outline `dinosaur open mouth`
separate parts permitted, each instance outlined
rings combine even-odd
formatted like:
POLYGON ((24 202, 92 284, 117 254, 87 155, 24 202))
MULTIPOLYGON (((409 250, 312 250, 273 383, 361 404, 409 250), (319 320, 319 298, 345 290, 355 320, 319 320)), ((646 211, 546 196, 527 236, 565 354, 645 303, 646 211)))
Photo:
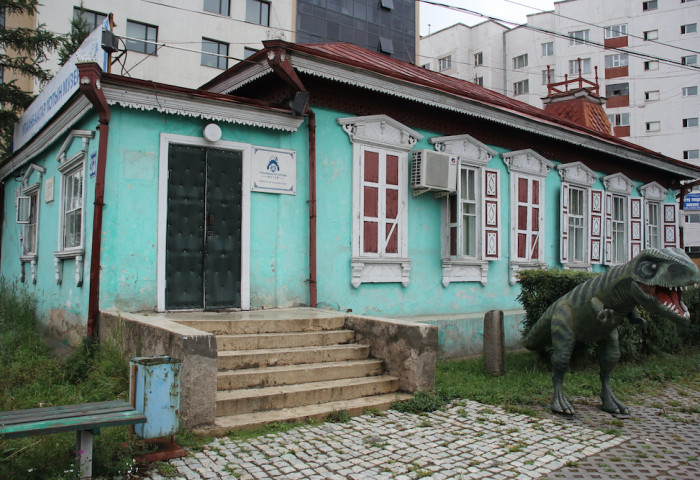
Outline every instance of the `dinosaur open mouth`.
POLYGON ((638 283, 639 286, 646 295, 653 297, 662 305, 667 309, 685 318, 689 318, 690 316, 689 310, 682 300, 682 290, 689 288, 690 287, 672 287, 668 288, 659 286, 649 285, 638 283))

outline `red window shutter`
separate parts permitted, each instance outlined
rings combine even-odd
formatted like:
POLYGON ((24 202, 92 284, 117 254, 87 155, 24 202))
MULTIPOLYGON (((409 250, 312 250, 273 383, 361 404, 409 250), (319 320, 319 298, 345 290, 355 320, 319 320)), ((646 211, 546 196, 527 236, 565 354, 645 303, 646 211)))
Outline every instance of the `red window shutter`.
POLYGON ((612 204, 613 194, 605 192, 605 201, 604 218, 605 222, 604 229, 604 263, 609 266, 612 262, 612 213, 613 206, 612 204))
POLYGON ((398 189, 386 188, 386 218, 389 219, 395 220, 398 214, 399 200, 398 189))
POLYGON ((499 191, 500 187, 499 178, 499 172, 496 170, 488 170, 484 169, 484 176, 483 186, 484 198, 484 202, 482 215, 483 219, 483 236, 482 240, 483 254, 483 258, 489 260, 499 260, 501 255, 501 249, 499 233, 500 225, 500 198, 499 191))
POLYGON ((590 194, 589 217, 590 239, 589 260, 591 264, 601 264, 603 260, 602 240, 603 242, 603 192, 598 190, 591 190, 590 194))
POLYGON ((378 218, 378 188, 373 186, 367 186, 367 184, 364 188, 364 197, 363 201, 364 205, 364 209, 363 213, 365 217, 370 217, 374 219, 378 218))
POLYGON ((366 149, 364 159, 364 181, 367 182, 378 183, 379 179, 379 153, 372 151, 367 151, 366 149))
POLYGON ((518 178, 518 202, 527 203, 528 199, 529 183, 527 178, 518 178))
POLYGON ((630 259, 635 257, 642 250, 643 234, 643 198, 629 198, 629 237, 630 241, 629 250, 630 259))
POLYGON ((569 246, 569 236, 568 238, 569 230, 568 228, 569 224, 569 183, 562 183, 560 198, 560 235, 561 240, 560 251, 560 260, 562 264, 567 263, 569 258, 569 254, 568 250, 569 246))
POLYGON ((664 248, 673 247, 679 247, 678 228, 678 205, 675 203, 663 203, 663 244, 664 248))
POLYGON ((378 226, 377 222, 368 221, 364 221, 363 228, 363 235, 364 253, 378 253, 378 241, 377 243, 378 235, 378 226))

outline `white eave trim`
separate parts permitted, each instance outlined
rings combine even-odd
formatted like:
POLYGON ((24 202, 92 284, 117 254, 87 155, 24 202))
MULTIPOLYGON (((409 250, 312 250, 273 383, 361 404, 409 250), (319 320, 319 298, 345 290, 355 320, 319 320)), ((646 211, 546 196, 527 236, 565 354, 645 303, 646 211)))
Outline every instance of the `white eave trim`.
POLYGON ((72 128, 76 123, 80 121, 85 114, 89 112, 92 106, 87 98, 79 94, 74 101, 70 104, 64 112, 56 117, 32 139, 28 142, 19 153, 11 157, 9 161, 0 167, 0 179, 4 180, 8 176, 18 168, 23 166, 52 145, 55 140, 59 138, 72 128))
POLYGON ((304 120, 303 116, 293 116, 292 113, 275 112, 262 108, 241 104, 228 103, 205 98, 193 98, 183 94, 178 94, 150 89, 134 88, 127 88, 120 86, 103 84, 103 91, 109 104, 146 111, 154 110, 163 113, 204 119, 212 121, 232 123, 291 132, 295 132, 304 120))
POLYGON ((266 63, 262 63, 258 64, 255 64, 244 71, 229 78, 207 89, 207 91, 222 94, 229 93, 232 89, 237 89, 266 75, 273 72, 272 68, 266 63))
POLYGON ((429 87, 415 85, 374 72, 362 71, 330 61, 326 62, 295 52, 290 57, 291 65, 299 71, 314 76, 324 78, 418 102, 428 105, 487 120, 510 126, 516 125, 519 129, 593 149, 690 178, 696 178, 700 176, 697 171, 651 157, 620 145, 612 144, 600 139, 559 126, 541 119, 533 119, 524 114, 500 108, 488 106, 476 100, 467 99, 435 90, 429 87))

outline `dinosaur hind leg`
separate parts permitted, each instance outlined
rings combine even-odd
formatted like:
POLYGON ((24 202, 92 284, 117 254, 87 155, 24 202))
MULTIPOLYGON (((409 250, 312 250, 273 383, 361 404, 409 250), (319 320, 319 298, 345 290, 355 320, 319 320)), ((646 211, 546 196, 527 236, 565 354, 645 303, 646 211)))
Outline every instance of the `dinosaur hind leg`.
POLYGON ((560 306, 554 310, 551 323, 551 331, 553 352, 552 353, 552 376, 554 391, 551 408, 555 413, 574 414, 574 410, 572 406, 565 397, 563 393, 563 381, 565 373, 568 369, 570 360, 575 344, 575 336, 572 325, 573 321, 573 316, 569 307, 565 306, 560 306))
POLYGON ((629 410, 627 406, 620 402, 613 393, 610 384, 610 376, 612 371, 619 361, 620 355, 618 336, 617 329, 614 329, 607 338, 599 342, 596 353, 600 368, 600 375, 602 387, 601 395, 602 405, 602 409, 607 412, 615 414, 629 414, 629 410))

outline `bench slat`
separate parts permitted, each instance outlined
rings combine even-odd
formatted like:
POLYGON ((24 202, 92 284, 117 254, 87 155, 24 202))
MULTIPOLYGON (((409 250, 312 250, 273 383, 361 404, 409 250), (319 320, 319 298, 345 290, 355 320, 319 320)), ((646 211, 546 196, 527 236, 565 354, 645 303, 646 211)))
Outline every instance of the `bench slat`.
POLYGON ((142 413, 136 410, 115 412, 103 415, 77 416, 43 421, 39 420, 34 422, 17 425, 0 426, 0 435, 4 438, 14 438, 32 435, 39 435, 71 431, 99 429, 104 427, 126 425, 140 423, 144 423, 147 419, 142 413))
POLYGON ((33 409, 14 412, 7 412, 10 414, 0 414, 0 425, 10 425, 24 423, 28 423, 43 420, 47 420, 103 414, 133 410, 132 406, 125 402, 109 402, 104 404, 85 404, 80 408, 67 409, 63 408, 47 408, 33 409))
POLYGON ((109 408, 121 406, 130 406, 130 404, 122 400, 115 400, 111 401, 95 402, 70 405, 54 406, 21 410, 15 410, 4 412, 0 412, 0 424, 7 418, 36 413, 42 414, 54 412, 66 412, 64 413, 78 412, 86 409, 101 408, 109 408))

